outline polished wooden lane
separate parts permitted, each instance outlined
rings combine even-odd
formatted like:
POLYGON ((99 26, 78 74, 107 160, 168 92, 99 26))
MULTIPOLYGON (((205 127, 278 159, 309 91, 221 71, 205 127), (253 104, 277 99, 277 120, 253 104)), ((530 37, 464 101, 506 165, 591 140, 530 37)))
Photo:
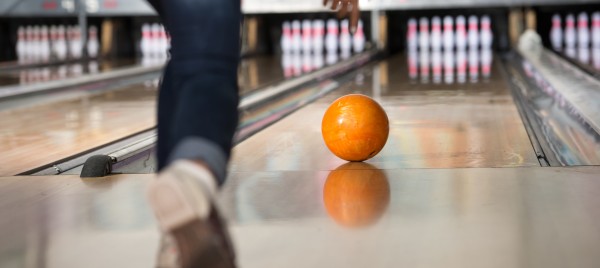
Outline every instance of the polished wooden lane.
POLYGON ((117 90, 92 94, 85 94, 73 98, 63 99, 36 105, 0 111, 0 175, 14 175, 101 145, 155 126, 155 110, 156 90, 152 87, 146 87, 142 85, 135 85, 117 90))
MULTIPOLYGON (((535 167, 502 168, 412 169, 385 169, 376 164, 359 163, 333 170, 232 172, 221 192, 219 204, 229 221, 240 267, 504 267, 573 267, 590 268, 600 266, 600 214, 597 208, 600 202, 600 167, 551 168, 535 167)), ((158 252, 160 236, 143 194, 146 185, 154 175, 115 175, 100 179, 81 179, 76 176, 26 177, 0 178, 0 267, 154 267, 158 252)))
POLYGON ((474 82, 447 84, 409 80, 405 57, 401 55, 376 64, 357 73, 352 82, 298 111, 237 146, 234 151, 232 170, 237 171, 323 170, 330 170, 345 162, 329 152, 321 137, 321 119, 328 105, 341 95, 352 93, 359 93, 371 96, 378 100, 386 111, 390 120, 390 138, 381 153, 368 161, 386 168, 435 168, 540 166, 507 85, 499 70, 499 66, 494 66, 490 77, 474 82))
MULTIPOLYGON (((135 85, 112 91, 71 94, 50 94, 35 103, 42 103, 19 108, 0 109, 0 163, 0 175, 14 175, 84 151, 155 126, 155 114, 156 92, 153 86, 135 85)), ((284 79, 278 57, 258 57, 244 60, 240 66, 240 90, 246 93, 271 83, 284 79)))

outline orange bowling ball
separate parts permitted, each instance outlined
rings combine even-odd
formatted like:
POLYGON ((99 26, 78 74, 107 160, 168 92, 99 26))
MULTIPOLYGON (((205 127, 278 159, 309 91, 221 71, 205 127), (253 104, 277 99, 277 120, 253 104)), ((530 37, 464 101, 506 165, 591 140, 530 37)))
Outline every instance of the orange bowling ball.
POLYGON ((348 227, 365 227, 377 222, 385 212, 390 201, 390 188, 388 180, 384 172, 366 163, 356 162, 350 162, 339 167, 329 174, 325 183, 323 193, 323 198, 325 207, 329 216, 341 225, 348 227))
POLYGON ((389 123, 387 115, 382 107, 374 100, 364 95, 358 94, 351 94, 339 98, 332 103, 325 112, 322 122, 322 135, 325 142, 330 151, 340 158, 349 161, 363 161, 371 158, 381 151, 387 140, 389 133, 389 123))

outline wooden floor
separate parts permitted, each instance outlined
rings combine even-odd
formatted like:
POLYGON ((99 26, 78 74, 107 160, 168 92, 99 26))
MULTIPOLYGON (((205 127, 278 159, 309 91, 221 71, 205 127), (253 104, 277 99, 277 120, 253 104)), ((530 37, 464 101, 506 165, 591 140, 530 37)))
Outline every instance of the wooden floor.
MULTIPOLYGON (((113 91, 99 93, 81 94, 64 98, 49 95, 46 101, 36 105, 13 109, 0 109, 0 160, 0 176, 15 175, 107 143, 155 126, 156 89, 140 84, 113 91)), ((283 79, 279 58, 273 57, 245 59, 240 66, 240 92, 247 93, 273 82, 283 79)))
POLYGON ((94 94, 21 108, 0 111, 0 147, 2 151, 0 155, 0 175, 14 175, 101 145, 146 129, 153 127, 155 123, 156 89, 139 85, 118 90, 94 94))

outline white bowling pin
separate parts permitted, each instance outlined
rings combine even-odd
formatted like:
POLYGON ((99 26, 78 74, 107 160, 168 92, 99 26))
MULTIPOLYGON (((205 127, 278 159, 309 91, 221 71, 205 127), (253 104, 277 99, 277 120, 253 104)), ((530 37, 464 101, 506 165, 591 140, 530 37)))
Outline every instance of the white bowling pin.
POLYGON ((88 31, 88 35, 87 52, 89 57, 91 58, 95 58, 98 56, 99 46, 98 34, 97 29, 95 26, 91 26, 88 31))
POLYGON ((300 53, 302 49, 302 39, 301 28, 301 24, 299 20, 294 20, 292 23, 292 51, 295 53, 300 53))
POLYGON ((565 42, 566 48, 573 49, 574 49, 576 41, 576 37, 575 22, 574 15, 570 14, 568 14, 565 19, 566 23, 565 28, 565 42))
POLYGON ((154 22, 151 26, 151 43, 150 41, 151 47, 151 54, 156 58, 160 58, 161 54, 163 51, 161 45, 160 36, 161 28, 159 24, 154 22))
POLYGON ((417 23, 416 19, 411 17, 408 21, 406 40, 407 44, 407 47, 409 51, 417 50, 418 44, 417 23))
POLYGON ((469 16, 468 23, 468 40, 469 48, 471 49, 475 49, 479 46, 479 42, 478 19, 477 16, 471 15, 473 16, 469 16))
POLYGON ((35 41, 33 27, 31 26, 27 26, 25 32, 25 36, 26 40, 25 45, 25 57, 27 61, 31 61, 34 59, 35 41))
POLYGON ((552 18, 552 27, 550 33, 550 39, 552 46, 555 51, 561 51, 562 49, 562 31, 561 18, 559 14, 554 14, 552 18))
POLYGON ((600 48, 600 12, 594 12, 592 16, 592 32, 591 30, 592 46, 595 48, 600 48))
POLYGON ((292 37, 291 29, 291 25, 288 21, 284 21, 282 24, 282 32, 280 42, 281 50, 283 54, 291 53, 292 49, 292 40, 291 35, 292 37))
POLYGON ((353 45, 354 51, 355 53, 359 53, 363 51, 365 46, 365 37, 363 28, 363 24, 361 20, 359 20, 357 26, 356 31, 353 36, 353 45))
POLYGON ((461 15, 456 18, 456 34, 455 39, 456 37, 456 42, 457 50, 465 50, 467 42, 466 21, 464 16, 461 15))
POLYGON ((142 55, 144 58, 148 58, 150 56, 151 48, 151 37, 152 39, 151 33, 151 29, 150 24, 145 23, 142 25, 141 34, 140 47, 140 51, 142 55))
POLYGON ((23 26, 19 26, 17 32, 17 36, 16 51, 19 63, 20 62, 22 62, 26 60, 26 55, 25 57, 27 46, 26 42, 25 29, 23 26))
POLYGON ((454 43, 454 21, 452 17, 450 16, 445 16, 443 20, 443 28, 444 26, 443 33, 443 38, 444 48, 446 51, 450 51, 453 49, 454 43))
POLYGON ((40 29, 40 42, 39 46, 40 52, 40 57, 42 61, 48 61, 50 58, 50 47, 49 36, 48 27, 44 25, 40 29))
POLYGON ((312 35, 313 37, 312 30, 312 24, 310 20, 307 19, 302 21, 302 50, 304 54, 310 54, 313 45, 312 42, 313 42, 312 35))
POLYGON ((72 58, 77 59, 81 58, 82 52, 82 46, 80 30, 78 26, 72 26, 71 25, 69 33, 70 31, 69 49, 71 53, 72 58))
POLYGON ((429 48, 429 36, 430 38, 429 31, 429 22, 428 18, 424 17, 421 17, 419 21, 419 46, 421 50, 428 50, 429 48))
POLYGON ((441 21, 440 17, 436 16, 434 16, 431 21, 431 36, 430 43, 432 50, 440 50, 442 46, 442 38, 441 25, 441 21))
POLYGON ((484 15, 481 19, 480 39, 481 47, 484 48, 491 48, 493 40, 493 34, 491 28, 491 20, 489 16, 488 15, 484 15))
MULTIPOLYGON (((338 44, 338 22, 334 19, 329 19, 327 22, 327 28, 326 45, 327 53, 330 54, 337 54, 338 44)), ((327 58, 332 57, 331 55, 327 58)))
POLYGON ((347 58, 343 56, 345 56, 349 55, 351 50, 351 38, 349 28, 349 23, 347 19, 341 21, 341 30, 339 42, 340 42, 340 49, 342 54, 342 58, 347 58))
POLYGON ((581 12, 578 16, 578 31, 577 35, 578 39, 578 47, 583 48, 588 48, 590 39, 589 36, 589 28, 588 17, 587 13, 583 12, 581 12))
POLYGON ((319 55, 323 53, 324 37, 324 21, 322 20, 314 20, 312 23, 313 32, 312 47, 313 52, 317 55, 319 55))
POLYGON ((56 56, 58 60, 65 60, 67 57, 67 49, 68 51, 66 37, 65 28, 62 24, 57 27, 57 38, 55 47, 56 49, 56 56))
POLYGON ((41 31, 40 27, 36 25, 36 26, 33 27, 33 38, 31 43, 32 53, 32 57, 35 62, 40 61, 41 57, 41 41, 40 43, 41 37, 41 31))

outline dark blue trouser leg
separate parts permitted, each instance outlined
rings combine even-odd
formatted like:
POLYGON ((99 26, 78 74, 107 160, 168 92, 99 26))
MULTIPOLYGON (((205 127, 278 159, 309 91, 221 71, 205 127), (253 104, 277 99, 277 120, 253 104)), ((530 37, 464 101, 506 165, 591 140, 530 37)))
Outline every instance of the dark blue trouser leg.
POLYGON ((237 71, 239 59, 240 14, 240 0, 166 0, 161 3, 161 16, 171 36, 171 58, 165 70, 159 93, 158 118, 158 139, 157 150, 159 171, 176 159, 195 159, 204 161, 216 175, 219 183, 223 183, 226 175, 226 168, 230 155, 233 136, 237 127, 238 117, 237 107, 239 102, 237 80, 237 71))

